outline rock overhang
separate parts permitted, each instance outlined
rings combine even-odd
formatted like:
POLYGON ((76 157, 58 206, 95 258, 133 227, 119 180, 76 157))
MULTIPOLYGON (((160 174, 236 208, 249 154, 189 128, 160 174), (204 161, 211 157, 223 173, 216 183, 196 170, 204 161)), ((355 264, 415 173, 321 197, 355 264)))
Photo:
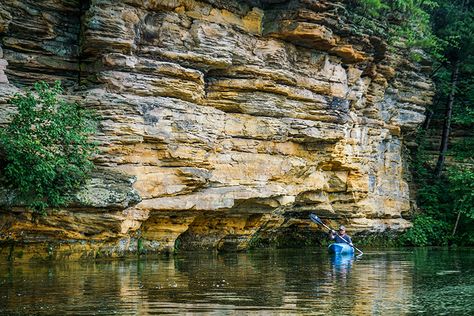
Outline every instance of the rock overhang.
MULTIPOLYGON (((411 199, 403 153, 405 136, 422 122, 424 107, 432 101, 432 83, 421 69, 427 66, 409 62, 403 50, 389 51, 382 37, 349 31, 354 27, 344 13, 344 2, 318 1, 169 1, 154 5, 130 0, 117 2, 105 1, 69 7, 53 1, 43 15, 36 14, 38 3, 20 14, 12 12, 22 2, 1 4, 0 11, 7 19, 0 28, 4 55, 0 67, 10 82, 19 85, 39 79, 62 79, 76 88, 69 95, 100 114, 99 153, 94 160, 97 166, 137 180, 113 184, 106 175, 93 180, 98 190, 85 188, 78 196, 86 197, 81 204, 55 213, 36 230, 20 210, 11 214, 3 213, 9 238, 21 240, 19 232, 27 227, 11 223, 26 223, 30 236, 37 234, 38 240, 86 240, 103 241, 143 239, 151 251, 172 250, 177 239, 182 247, 189 245, 229 248, 229 243, 236 242, 235 249, 244 249, 256 235, 267 236, 293 225, 310 224, 309 220, 295 222, 294 218, 304 218, 310 211, 318 211, 327 218, 344 222, 356 232, 406 229, 410 223, 401 215, 410 212, 411 199), (86 223, 102 221, 95 229, 71 225, 71 219, 86 223), (18 45, 33 36, 46 39, 34 45, 18 45), (24 18, 32 19, 31 28, 38 24, 38 30, 28 34, 24 18), (66 21, 71 14, 79 16, 80 28, 73 25, 76 18, 66 21), (69 44, 78 50, 61 50, 69 44), (44 20, 45 13, 58 18, 44 20), (48 232, 59 231, 56 239, 48 232), (100 193, 94 203, 93 192, 100 193), (51 51, 51 42, 59 50, 51 51)), ((0 88, 3 117, 11 112, 5 102, 16 88, 2 81, 0 88)))

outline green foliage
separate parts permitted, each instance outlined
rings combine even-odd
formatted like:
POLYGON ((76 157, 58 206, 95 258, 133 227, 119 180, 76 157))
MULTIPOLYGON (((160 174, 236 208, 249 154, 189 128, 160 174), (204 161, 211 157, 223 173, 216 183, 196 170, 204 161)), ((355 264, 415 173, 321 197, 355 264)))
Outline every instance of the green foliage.
POLYGON ((414 219, 413 223, 413 227, 408 230, 401 238, 402 244, 413 246, 442 245, 446 244, 448 240, 449 225, 445 222, 426 215, 419 215, 414 219))
POLYGON ((361 16, 370 22, 354 23, 370 29, 374 25, 381 25, 396 50, 406 46, 410 60, 421 62, 428 55, 434 63, 432 76, 436 86, 436 95, 434 103, 430 110, 434 115, 438 130, 446 115, 445 106, 453 95, 453 106, 452 129, 457 129, 462 136, 449 143, 444 175, 440 177, 433 177, 436 157, 426 140, 438 136, 429 131, 419 132, 417 142, 420 146, 414 155, 411 167, 417 188, 417 204, 421 210, 414 220, 414 225, 401 240, 408 245, 440 245, 448 243, 467 244, 472 243, 474 215, 474 134, 465 131, 471 131, 474 123, 474 2, 461 0, 348 0, 357 16, 361 16), (458 71, 460 79, 454 83, 452 74, 458 71), (459 214, 459 223, 456 225, 459 214))
POLYGON ((6 157, 7 163, 2 172, 7 181, 19 194, 15 203, 23 201, 34 210, 42 213, 48 207, 57 207, 63 205, 67 200, 67 196, 83 184, 93 166, 90 160, 96 146, 88 137, 95 131, 95 125, 92 113, 75 103, 66 102, 58 98, 62 91, 60 83, 56 82, 54 86, 50 87, 44 81, 34 84, 34 91, 29 91, 24 94, 17 94, 10 102, 19 110, 12 118, 11 122, 7 127, 0 131, 0 145, 6 157))
POLYGON ((458 166, 453 166, 447 171, 449 172, 448 176, 450 184, 450 192, 452 196, 456 198, 452 206, 455 212, 459 212, 464 215, 471 219, 474 219, 474 171, 470 168, 466 169, 462 169, 458 166))
MULTIPOLYGON (((138 255, 145 254, 146 254, 147 250, 146 252, 146 249, 144 245, 144 242, 142 238, 138 238, 137 241, 137 253, 138 255)), ((176 243, 175 246, 176 248, 176 243)))
POLYGON ((387 231, 382 233, 372 233, 360 235, 353 236, 353 240, 358 240, 355 244, 359 249, 363 249, 383 247, 386 248, 393 247, 397 247, 401 245, 399 239, 400 235, 397 233, 387 231))
POLYGON ((472 157, 472 150, 467 147, 452 148, 450 152, 452 159, 462 164, 449 164, 445 176, 438 178, 433 177, 433 168, 432 159, 429 149, 429 145, 426 141, 428 135, 426 131, 421 131, 418 135, 418 142, 419 146, 411 165, 415 181, 418 187, 417 194, 417 203, 421 210, 414 219, 412 228, 405 233, 400 240, 402 244, 413 246, 456 244, 463 245, 474 245, 473 231, 474 217, 474 171, 470 165, 466 165, 464 157, 472 157), (452 232, 456 223, 458 213, 461 213, 456 234, 452 237, 452 232))
MULTIPOLYGON (((439 6, 437 1, 428 0, 356 0, 353 3, 356 9, 362 14, 378 20, 385 25, 385 29, 389 31, 389 39, 393 42, 404 42, 407 47, 412 48, 422 48, 430 52, 431 55, 440 56, 440 52, 445 44, 442 40, 433 33, 431 20, 433 11, 439 6)), ((419 54, 414 53, 409 56, 420 59, 419 54)))
POLYGON ((375 17, 379 16, 382 10, 385 10, 390 8, 380 0, 360 0, 358 4, 361 6, 362 10, 371 16, 375 17))
MULTIPOLYGON (((454 122, 459 124, 462 125, 474 125, 474 108, 459 108, 455 114, 453 120, 454 122)), ((474 100, 474 97, 471 99, 474 100)))
POLYGON ((437 37, 444 40, 446 42, 444 54, 447 60, 454 58, 465 58, 470 55, 468 50, 472 50, 474 42, 474 15, 468 1, 460 0, 447 1, 445 0, 437 0, 438 4, 437 8, 432 14, 432 24, 433 30, 437 37))
MULTIPOLYGON (((462 0, 432 0, 428 1, 408 0, 383 0, 388 8, 381 9, 379 16, 386 18, 399 25, 393 34, 393 38, 404 38, 409 47, 419 47, 428 52, 434 63, 432 76, 435 82, 436 90, 435 101, 430 109, 433 114, 434 129, 419 133, 417 141, 419 146, 414 155, 411 167, 417 188, 417 204, 420 210, 414 220, 414 226, 403 236, 402 241, 408 245, 415 245, 474 244, 474 213, 474 136, 471 132, 474 122, 474 3, 462 0), (440 136, 440 128, 446 114, 445 107, 449 100, 450 95, 454 96, 451 131, 458 136, 450 139, 444 173, 439 177, 433 176, 437 145, 426 141, 440 136), (452 75, 457 67, 459 67, 459 81, 453 86, 452 75)), ((411 56, 414 61, 422 59, 412 51, 411 56)))

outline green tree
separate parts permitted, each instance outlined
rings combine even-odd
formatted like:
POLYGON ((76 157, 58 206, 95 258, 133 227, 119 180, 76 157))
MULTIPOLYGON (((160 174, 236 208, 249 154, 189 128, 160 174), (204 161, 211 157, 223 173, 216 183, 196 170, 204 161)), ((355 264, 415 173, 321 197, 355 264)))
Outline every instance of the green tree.
POLYGON ((473 156, 474 144, 471 131, 474 124, 474 54, 474 8, 469 1, 453 0, 455 1, 437 0, 437 7, 431 12, 432 30, 443 44, 438 56, 433 56, 434 64, 433 78, 436 86, 436 98, 430 111, 432 119, 425 121, 423 134, 432 136, 441 129, 440 145, 436 155, 435 164, 432 163, 434 153, 429 143, 421 143, 415 169, 415 178, 419 187, 417 201, 422 213, 417 216, 425 219, 419 221, 415 220, 413 229, 407 233, 408 243, 418 245, 423 243, 421 235, 429 236, 436 226, 437 238, 428 238, 431 244, 455 243, 460 244, 474 244, 472 233, 474 202, 473 194, 474 182, 473 156))
POLYGON ((474 43, 474 9, 468 0, 456 0, 452 1, 438 0, 439 4, 437 8, 433 13, 433 27, 434 33, 446 43, 443 52, 443 59, 438 61, 440 72, 434 76, 439 91, 438 96, 445 103, 443 128, 438 158, 434 173, 436 177, 440 176, 443 170, 445 160, 448 149, 449 137, 451 130, 452 117, 455 106, 462 108, 466 101, 473 101, 465 99, 466 95, 465 91, 460 91, 460 86, 464 84, 464 89, 469 90, 463 77, 469 77, 473 74, 470 70, 472 67, 474 43), (449 76, 445 74, 449 72, 449 76))
POLYGON ((95 130, 95 121, 92 113, 75 103, 67 102, 58 97, 63 92, 59 81, 52 88, 44 82, 34 84, 34 91, 28 91, 24 94, 18 94, 13 97, 11 102, 18 110, 8 125, 0 131, 0 144, 6 163, 2 173, 7 182, 18 194, 14 203, 24 203, 37 212, 43 213, 47 207, 59 207, 66 203, 70 194, 79 188, 83 184, 92 168, 93 164, 90 159, 95 150, 96 146, 90 139, 95 130))
POLYGON ((443 44, 437 36, 433 32, 431 21, 431 13, 437 8, 438 4, 435 0, 348 0, 349 4, 357 11, 368 18, 377 19, 380 24, 384 25, 384 35, 388 33, 388 40, 397 42, 402 41, 406 43, 407 47, 414 48, 414 47, 426 49, 434 56, 438 56, 443 44))
POLYGON ((417 188, 417 203, 421 211, 414 219, 414 227, 402 238, 406 244, 417 245, 456 243, 464 243, 473 244, 474 204, 473 192, 474 184, 474 136, 472 132, 474 124, 474 5, 471 0, 353 0, 366 14, 385 23, 387 29, 392 29, 391 40, 406 42, 408 47, 420 47, 430 54, 433 62, 433 78, 436 88, 435 101, 427 113, 427 118, 418 136, 419 146, 415 153, 412 167, 417 188), (439 149, 433 148, 433 138, 440 139, 439 149), (435 135, 441 130, 440 137, 435 135))

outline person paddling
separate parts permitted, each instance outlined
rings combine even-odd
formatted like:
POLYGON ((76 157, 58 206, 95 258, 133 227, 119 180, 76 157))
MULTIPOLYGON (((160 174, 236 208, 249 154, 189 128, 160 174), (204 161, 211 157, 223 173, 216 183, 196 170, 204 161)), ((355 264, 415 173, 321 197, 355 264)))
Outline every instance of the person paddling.
POLYGON ((336 242, 332 244, 328 247, 329 252, 336 253, 342 253, 342 248, 345 248, 339 244, 342 242, 346 245, 348 244, 353 248, 349 248, 359 252, 359 257, 364 253, 352 244, 352 240, 349 236, 345 234, 345 227, 341 225, 339 229, 339 233, 338 234, 333 230, 321 221, 321 220, 316 214, 312 213, 309 216, 312 221, 324 227, 329 230, 331 239, 333 240, 336 239, 336 242))
POLYGON ((333 230, 330 230, 329 235, 330 233, 329 238, 337 243, 347 243, 352 246, 352 241, 350 237, 350 236, 347 235, 345 230, 345 226, 342 225, 341 224, 337 233, 333 230))

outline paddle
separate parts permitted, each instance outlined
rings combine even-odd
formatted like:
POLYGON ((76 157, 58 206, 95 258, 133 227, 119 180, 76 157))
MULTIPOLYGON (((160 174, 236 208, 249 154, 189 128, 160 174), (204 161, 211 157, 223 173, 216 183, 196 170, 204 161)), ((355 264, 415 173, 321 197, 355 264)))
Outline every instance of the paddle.
MULTIPOLYGON (((321 225, 327 229, 331 231, 333 231, 333 229, 332 229, 323 223, 319 217, 313 213, 311 213, 309 217, 314 222, 321 225)), ((349 243, 347 240, 340 236, 339 237, 356 250, 361 254, 363 254, 363 253, 360 249, 356 248, 353 244, 349 243)))

